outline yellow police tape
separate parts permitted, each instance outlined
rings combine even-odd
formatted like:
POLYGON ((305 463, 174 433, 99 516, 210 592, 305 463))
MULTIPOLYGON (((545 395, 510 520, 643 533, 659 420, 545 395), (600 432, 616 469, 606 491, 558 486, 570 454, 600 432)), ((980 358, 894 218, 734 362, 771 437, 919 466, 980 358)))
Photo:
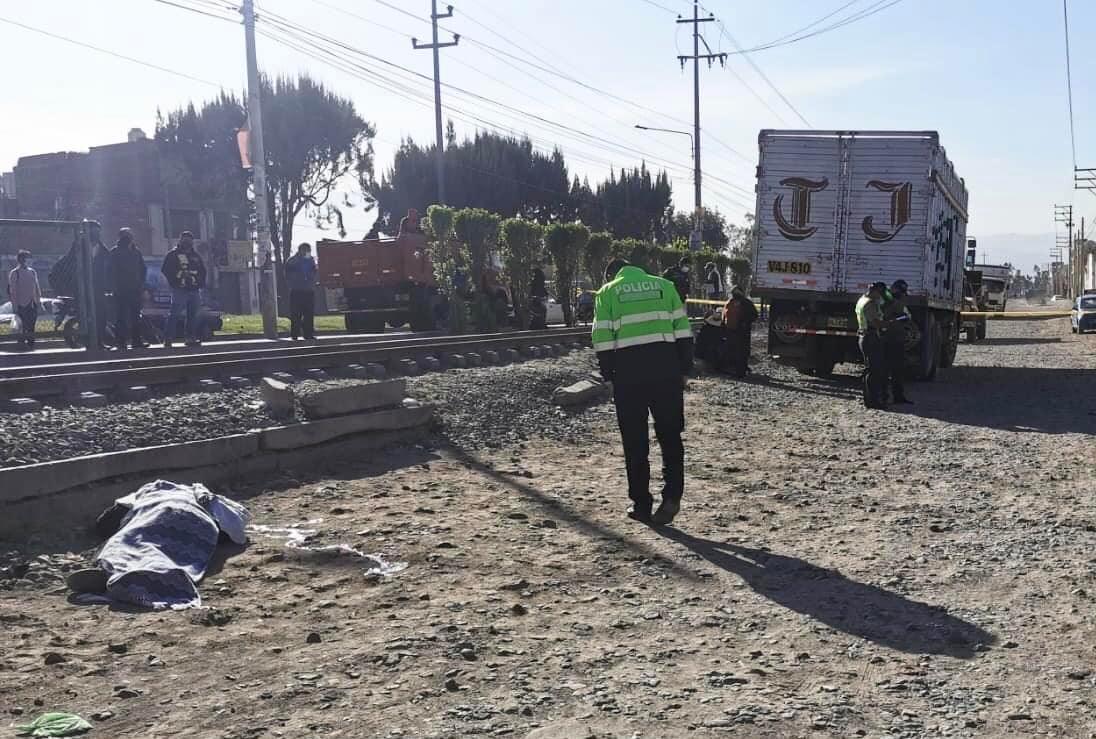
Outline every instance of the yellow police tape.
MULTIPOLYGON (((1071 311, 1016 311, 1014 312, 964 312, 960 314, 962 319, 969 319, 984 318, 988 320, 1016 320, 1070 317, 1071 311)), ((727 301, 689 298, 685 302, 689 304, 724 306, 727 301)), ((760 305, 760 301, 754 300, 754 303, 760 305)))

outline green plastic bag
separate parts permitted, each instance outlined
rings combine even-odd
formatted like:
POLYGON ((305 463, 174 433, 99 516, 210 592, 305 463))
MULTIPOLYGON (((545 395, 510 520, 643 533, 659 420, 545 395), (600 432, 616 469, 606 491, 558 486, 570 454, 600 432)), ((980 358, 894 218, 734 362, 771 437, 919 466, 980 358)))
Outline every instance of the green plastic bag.
POLYGON ((91 724, 78 715, 60 712, 45 713, 29 724, 17 725, 15 727, 21 736, 41 737, 66 737, 84 733, 92 729, 91 724))

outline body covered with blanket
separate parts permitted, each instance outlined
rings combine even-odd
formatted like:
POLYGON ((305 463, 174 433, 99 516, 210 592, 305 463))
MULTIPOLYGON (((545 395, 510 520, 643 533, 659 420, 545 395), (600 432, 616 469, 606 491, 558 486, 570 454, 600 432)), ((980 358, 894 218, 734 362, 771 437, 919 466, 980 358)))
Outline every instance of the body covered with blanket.
POLYGON ((97 526, 102 533, 111 535, 97 556, 96 566, 106 573, 106 596, 111 600, 155 609, 200 607, 201 600, 197 584, 203 578, 213 556, 222 533, 235 544, 246 544, 246 527, 250 519, 248 510, 236 502, 212 493, 201 484, 184 485, 158 480, 119 500, 98 519, 97 526))

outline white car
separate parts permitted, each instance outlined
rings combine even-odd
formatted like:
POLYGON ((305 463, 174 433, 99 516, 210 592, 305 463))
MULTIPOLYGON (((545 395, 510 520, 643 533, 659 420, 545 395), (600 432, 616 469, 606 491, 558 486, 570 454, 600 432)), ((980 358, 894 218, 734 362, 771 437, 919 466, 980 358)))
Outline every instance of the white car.
MULTIPOLYGON (((57 313, 61 307, 62 301, 54 298, 41 298, 39 308, 38 321, 52 319, 57 313)), ((15 314, 13 305, 10 301, 0 305, 0 325, 12 325, 15 321, 15 314)))
POLYGON ((1071 313, 1071 329, 1073 333, 1084 333, 1090 330, 1096 330, 1096 295, 1083 295, 1077 298, 1071 313))
POLYGON ((546 302, 546 322, 549 326, 554 325, 560 325, 564 324, 564 315, 562 307, 554 298, 548 298, 546 302))

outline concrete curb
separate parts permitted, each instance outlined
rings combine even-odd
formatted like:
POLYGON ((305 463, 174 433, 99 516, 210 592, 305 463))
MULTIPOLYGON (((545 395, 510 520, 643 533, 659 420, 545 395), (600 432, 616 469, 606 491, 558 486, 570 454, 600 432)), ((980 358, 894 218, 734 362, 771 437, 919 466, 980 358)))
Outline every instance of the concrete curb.
POLYGON ((337 449, 351 454, 400 441, 409 441, 422 437, 433 416, 434 406, 424 405, 360 413, 329 419, 255 430, 247 433, 205 440, 93 455, 0 470, 0 536, 22 535, 27 520, 21 511, 44 509, 46 515, 71 515, 73 508, 102 509, 102 496, 96 495, 93 502, 83 500, 90 486, 97 490, 121 487, 132 493, 135 476, 143 481, 170 473, 172 480, 209 482, 246 478, 328 457, 337 449))

